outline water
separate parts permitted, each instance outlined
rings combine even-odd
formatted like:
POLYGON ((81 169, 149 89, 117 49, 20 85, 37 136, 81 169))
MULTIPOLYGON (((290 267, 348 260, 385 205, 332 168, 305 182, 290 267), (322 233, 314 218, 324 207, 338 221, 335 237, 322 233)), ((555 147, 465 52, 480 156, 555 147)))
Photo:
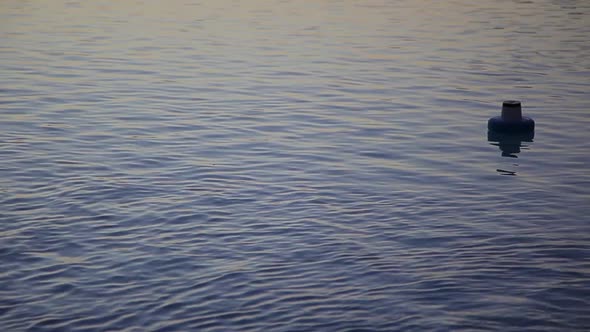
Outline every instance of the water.
POLYGON ((590 149, 589 138, 590 78, 590 6, 587 1, 241 1, 134 1, 100 2, 7 0, 0 7, 0 331, 507 331, 589 331, 590 325, 590 149), (521 99, 525 115, 535 118, 537 129, 533 141, 488 142, 486 120, 499 114, 502 99, 521 99))

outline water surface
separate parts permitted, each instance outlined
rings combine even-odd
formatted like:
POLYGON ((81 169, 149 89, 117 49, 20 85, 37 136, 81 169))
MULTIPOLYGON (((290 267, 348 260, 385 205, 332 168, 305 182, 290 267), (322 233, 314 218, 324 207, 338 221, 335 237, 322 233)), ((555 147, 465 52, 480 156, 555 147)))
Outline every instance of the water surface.
POLYGON ((137 1, 99 2, 7 0, 0 7, 0 331, 474 331, 584 331, 590 329, 590 146, 589 142, 590 6, 586 1, 240 1, 137 1), (521 99, 525 114, 536 119, 537 129, 533 141, 488 142, 486 119, 499 114, 503 99, 521 99))

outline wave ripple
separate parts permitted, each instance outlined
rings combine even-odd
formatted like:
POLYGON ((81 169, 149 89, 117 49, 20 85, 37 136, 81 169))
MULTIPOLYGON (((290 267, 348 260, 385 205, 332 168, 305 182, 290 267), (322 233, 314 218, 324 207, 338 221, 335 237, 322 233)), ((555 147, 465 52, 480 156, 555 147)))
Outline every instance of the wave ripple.
POLYGON ((581 1, 452 1, 426 4, 422 1, 305 2, 295 1, 223 1, 111 2, 53 1, 49 4, 8 0, 0 3, 3 41, 0 47, 0 160, 0 331, 590 331, 590 185, 588 137, 589 117, 588 3, 581 1), (522 143, 510 159, 486 140, 486 119, 497 114, 501 99, 522 99, 526 114, 537 119, 536 141, 522 143))

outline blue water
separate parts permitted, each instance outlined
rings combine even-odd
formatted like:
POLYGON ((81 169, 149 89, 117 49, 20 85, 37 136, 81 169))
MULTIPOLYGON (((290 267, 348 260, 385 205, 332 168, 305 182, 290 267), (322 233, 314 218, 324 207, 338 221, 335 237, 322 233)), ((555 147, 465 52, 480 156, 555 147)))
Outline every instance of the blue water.
POLYGON ((587 1, 374 1, 188 1, 6 1, 0 3, 0 316, 0 331, 590 331, 590 51, 587 1), (503 99, 521 99, 524 113, 537 122, 534 140, 488 141, 486 120, 499 114, 503 99))

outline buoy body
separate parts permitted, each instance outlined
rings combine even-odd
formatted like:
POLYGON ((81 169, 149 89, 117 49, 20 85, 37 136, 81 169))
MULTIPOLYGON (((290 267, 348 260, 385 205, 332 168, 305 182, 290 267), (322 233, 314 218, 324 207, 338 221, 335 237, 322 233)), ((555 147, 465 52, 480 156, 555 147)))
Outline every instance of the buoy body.
POLYGON ((522 117, 521 121, 507 121, 500 116, 489 119, 488 124, 488 129, 495 132, 506 133, 524 133, 533 132, 535 125, 534 121, 530 118, 526 117, 522 117))
POLYGON ((521 103, 518 101, 505 101, 503 104, 501 116, 492 117, 488 122, 488 130, 500 133, 520 134, 534 132, 535 124, 531 118, 522 116, 521 103))

